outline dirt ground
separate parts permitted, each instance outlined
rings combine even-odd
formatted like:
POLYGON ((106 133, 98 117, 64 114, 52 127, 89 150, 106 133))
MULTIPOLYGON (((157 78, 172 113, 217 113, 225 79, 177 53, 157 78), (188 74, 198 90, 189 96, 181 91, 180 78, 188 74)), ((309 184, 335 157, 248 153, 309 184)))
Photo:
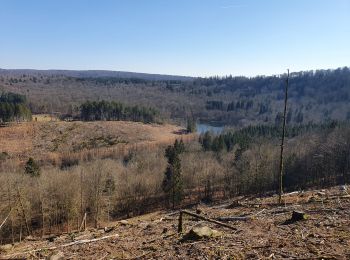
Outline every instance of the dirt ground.
POLYGON ((350 259, 350 202, 349 189, 343 186, 324 190, 317 190, 288 194, 283 197, 284 201, 284 206, 277 205, 277 197, 240 197, 215 205, 206 205, 202 204, 188 210, 194 212, 200 212, 200 215, 214 219, 222 217, 241 217, 240 220, 225 222, 237 229, 233 230, 204 221, 199 221, 192 217, 185 217, 183 225, 185 233, 200 222, 222 233, 219 237, 197 240, 181 241, 183 235, 177 233, 179 211, 162 211, 112 223, 106 224, 107 229, 89 229, 80 233, 62 235, 51 242, 44 239, 39 239, 35 241, 24 241, 9 248, 0 255, 0 259, 43 259, 48 256, 62 254, 65 259, 350 259), (294 210, 306 212, 308 219, 299 221, 289 221, 294 210), (81 243, 72 246, 72 242, 81 243), (92 239, 98 240, 84 243, 92 239))

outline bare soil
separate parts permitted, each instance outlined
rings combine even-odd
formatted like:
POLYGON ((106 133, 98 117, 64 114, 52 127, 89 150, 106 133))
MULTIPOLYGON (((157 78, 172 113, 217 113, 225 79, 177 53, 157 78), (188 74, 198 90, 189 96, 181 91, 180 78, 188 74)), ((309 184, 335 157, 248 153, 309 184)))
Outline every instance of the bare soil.
MULTIPOLYGON (((13 259, 23 257, 31 259, 40 259, 61 251, 66 259, 350 259, 350 197, 347 190, 342 187, 336 187, 326 190, 317 190, 287 194, 283 197, 284 205, 278 205, 276 196, 260 198, 256 197, 241 197, 215 205, 199 205, 189 210, 194 212, 199 209, 201 215, 215 219, 220 217, 235 216, 247 218, 244 220, 225 222, 237 229, 233 230, 206 222, 204 224, 223 233, 220 237, 194 241, 181 241, 182 235, 177 233, 178 211, 160 211, 122 221, 102 224, 101 226, 108 226, 110 230, 98 229, 89 229, 83 232, 62 235, 51 242, 39 238, 35 241, 25 241, 15 245, 2 254, 2 259, 13 259), (294 210, 305 212, 309 216, 307 220, 293 222, 289 221, 294 210), (61 246, 74 241, 79 241, 83 239, 102 238, 106 236, 112 236, 105 239, 89 243, 64 247, 61 246)), ((187 216, 184 220, 184 233, 200 221, 187 216)))

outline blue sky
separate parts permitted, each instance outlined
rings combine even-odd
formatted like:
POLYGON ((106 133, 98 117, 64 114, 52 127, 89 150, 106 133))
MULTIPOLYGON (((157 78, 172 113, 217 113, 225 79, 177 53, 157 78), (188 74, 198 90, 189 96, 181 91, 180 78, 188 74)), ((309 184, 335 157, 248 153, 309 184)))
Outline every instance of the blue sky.
POLYGON ((282 73, 288 68, 294 71, 350 66, 350 0, 93 0, 0 0, 0 68, 69 69, 100 69, 198 76, 221 75, 266 75, 282 73))

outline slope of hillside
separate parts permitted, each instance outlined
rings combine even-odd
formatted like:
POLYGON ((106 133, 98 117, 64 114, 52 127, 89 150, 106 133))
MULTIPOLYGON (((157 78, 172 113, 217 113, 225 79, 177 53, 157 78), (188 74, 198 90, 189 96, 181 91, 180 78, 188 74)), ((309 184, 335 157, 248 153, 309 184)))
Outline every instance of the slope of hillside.
POLYGON ((107 223, 99 229, 88 228, 85 232, 73 232, 56 237, 51 235, 44 239, 29 237, 22 243, 2 246, 1 259, 9 259, 22 257, 41 258, 52 255, 63 257, 69 259, 215 259, 350 259, 350 197, 345 186, 322 190, 289 193, 284 196, 285 205, 281 206, 276 205, 277 197, 240 197, 226 203, 212 206, 202 205, 196 205, 197 211, 203 216, 215 219, 226 217, 238 217, 235 221, 225 222, 237 229, 231 230, 217 225, 187 217, 184 220, 184 232, 189 231, 193 226, 206 225, 221 232, 218 237, 199 240, 182 240, 183 235, 177 233, 178 217, 178 212, 158 212, 112 223, 107 223), (299 221, 290 221, 293 210, 306 212, 308 219, 299 221))
POLYGON ((11 158, 17 158, 24 159, 32 156, 36 158, 41 158, 49 155, 52 157, 67 154, 71 155, 89 150, 108 149, 113 149, 120 148, 123 152, 123 148, 146 145, 148 146, 171 143, 177 138, 181 138, 182 134, 185 133, 183 128, 173 125, 166 124, 162 125, 141 123, 124 121, 109 121, 89 122, 73 121, 75 122, 53 121, 44 121, 22 123, 18 124, 14 123, 7 127, 0 127, 0 142, 1 152, 5 153, 11 158))
MULTIPOLYGON (((164 118, 180 121, 192 116, 197 120, 239 126, 262 123, 279 123, 281 119, 286 75, 270 76, 248 77, 198 78, 187 80, 180 78, 126 78, 113 73, 107 77, 101 77, 102 74, 91 72, 81 72, 82 76, 76 72, 59 73, 25 74, 13 73, 9 71, 3 71, 0 75, 0 90, 20 93, 27 96, 33 113, 49 113, 53 112, 70 113, 77 111, 80 105, 87 100, 98 100, 117 101, 126 104, 139 105, 156 108, 164 118), (77 77, 67 76, 71 73, 77 77)), ((291 73, 287 117, 287 124, 298 124, 310 122, 320 122, 330 120, 345 120, 350 119, 350 68, 340 68, 335 70, 327 70, 300 72, 291 73)))

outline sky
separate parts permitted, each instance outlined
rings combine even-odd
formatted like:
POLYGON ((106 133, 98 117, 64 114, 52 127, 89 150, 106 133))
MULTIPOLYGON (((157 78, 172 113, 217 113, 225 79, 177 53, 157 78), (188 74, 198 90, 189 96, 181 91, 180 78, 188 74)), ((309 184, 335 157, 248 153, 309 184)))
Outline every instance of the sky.
POLYGON ((238 76, 270 75, 284 73, 287 68, 294 71, 335 68, 350 66, 350 0, 30 0, 0 0, 0 68, 11 69, 32 69, 111 70, 180 75, 195 76, 233 75, 238 76))

